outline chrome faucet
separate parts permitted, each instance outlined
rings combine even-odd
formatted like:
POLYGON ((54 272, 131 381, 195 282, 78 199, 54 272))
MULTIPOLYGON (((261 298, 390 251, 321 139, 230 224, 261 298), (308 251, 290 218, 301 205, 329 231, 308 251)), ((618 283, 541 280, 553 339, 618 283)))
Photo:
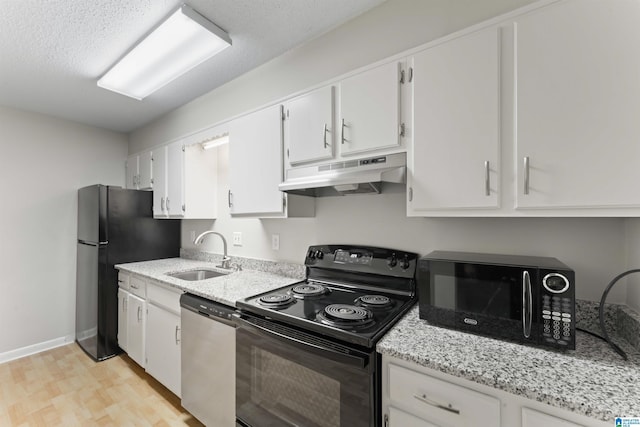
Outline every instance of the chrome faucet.
POLYGON ((223 256, 221 264, 222 265, 216 266, 221 268, 228 269, 230 268, 229 263, 231 259, 227 254, 227 244, 226 240, 224 236, 218 232, 210 230, 204 232, 197 236, 193 243, 197 245, 202 243, 204 237, 209 234, 213 234, 218 235, 222 239, 223 245, 223 256))

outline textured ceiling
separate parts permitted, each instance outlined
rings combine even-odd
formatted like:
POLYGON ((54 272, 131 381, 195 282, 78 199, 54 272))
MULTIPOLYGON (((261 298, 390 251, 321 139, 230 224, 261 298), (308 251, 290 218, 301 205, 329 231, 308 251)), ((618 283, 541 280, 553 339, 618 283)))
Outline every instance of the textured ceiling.
POLYGON ((385 0, 190 0, 186 3, 228 32, 233 42, 232 46, 143 100, 137 101, 97 87, 95 82, 117 59, 182 2, 172 0, 0 0, 0 105, 38 112, 121 132, 129 132, 295 47, 337 26, 379 4, 385 0))

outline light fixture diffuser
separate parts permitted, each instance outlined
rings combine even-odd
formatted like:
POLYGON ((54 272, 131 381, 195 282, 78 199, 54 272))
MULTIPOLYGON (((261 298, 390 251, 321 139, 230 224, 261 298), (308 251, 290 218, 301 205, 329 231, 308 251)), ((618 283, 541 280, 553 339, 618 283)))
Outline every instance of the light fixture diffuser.
POLYGON ((229 143, 229 133, 223 133, 222 135, 218 135, 208 139, 201 142, 202 147, 204 150, 208 150, 229 143))
POLYGON ((97 85, 106 89, 140 100, 144 98, 231 45, 231 40, 227 33, 187 5, 183 5, 172 14, 132 49, 98 80, 97 85))

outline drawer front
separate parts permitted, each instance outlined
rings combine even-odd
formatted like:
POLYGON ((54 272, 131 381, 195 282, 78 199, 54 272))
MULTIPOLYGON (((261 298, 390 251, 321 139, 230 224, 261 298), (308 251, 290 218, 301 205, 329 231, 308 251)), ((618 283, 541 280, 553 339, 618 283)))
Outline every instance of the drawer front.
POLYGON ((118 275, 118 286, 123 289, 125 290, 129 290, 130 288, 130 275, 119 270, 118 275))
POLYGON ((483 427, 500 427, 500 401, 496 398, 402 367, 389 363, 389 390, 391 403, 421 418, 441 427, 475 425, 478 419, 483 420, 483 427))
POLYGON ((168 288, 154 283, 147 283, 147 300, 176 314, 180 315, 180 297, 183 292, 177 289, 168 288))
POLYGON ((571 422, 531 409, 524 407, 522 410, 522 427, 582 427, 581 425, 571 422))
POLYGON ((129 281, 129 291, 133 294, 138 296, 144 299, 146 298, 146 282, 139 278, 134 276, 130 276, 129 281))

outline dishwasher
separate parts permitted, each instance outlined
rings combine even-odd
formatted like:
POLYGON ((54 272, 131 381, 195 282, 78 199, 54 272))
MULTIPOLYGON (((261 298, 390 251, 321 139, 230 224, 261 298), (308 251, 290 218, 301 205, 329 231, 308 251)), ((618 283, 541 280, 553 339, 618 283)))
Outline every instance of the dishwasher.
POLYGON ((235 325, 231 319, 235 309, 195 295, 185 293, 180 297, 182 330, 181 352, 181 384, 182 390, 181 405, 196 418, 207 426, 236 427, 235 408, 235 377, 236 373, 235 362, 235 325))

